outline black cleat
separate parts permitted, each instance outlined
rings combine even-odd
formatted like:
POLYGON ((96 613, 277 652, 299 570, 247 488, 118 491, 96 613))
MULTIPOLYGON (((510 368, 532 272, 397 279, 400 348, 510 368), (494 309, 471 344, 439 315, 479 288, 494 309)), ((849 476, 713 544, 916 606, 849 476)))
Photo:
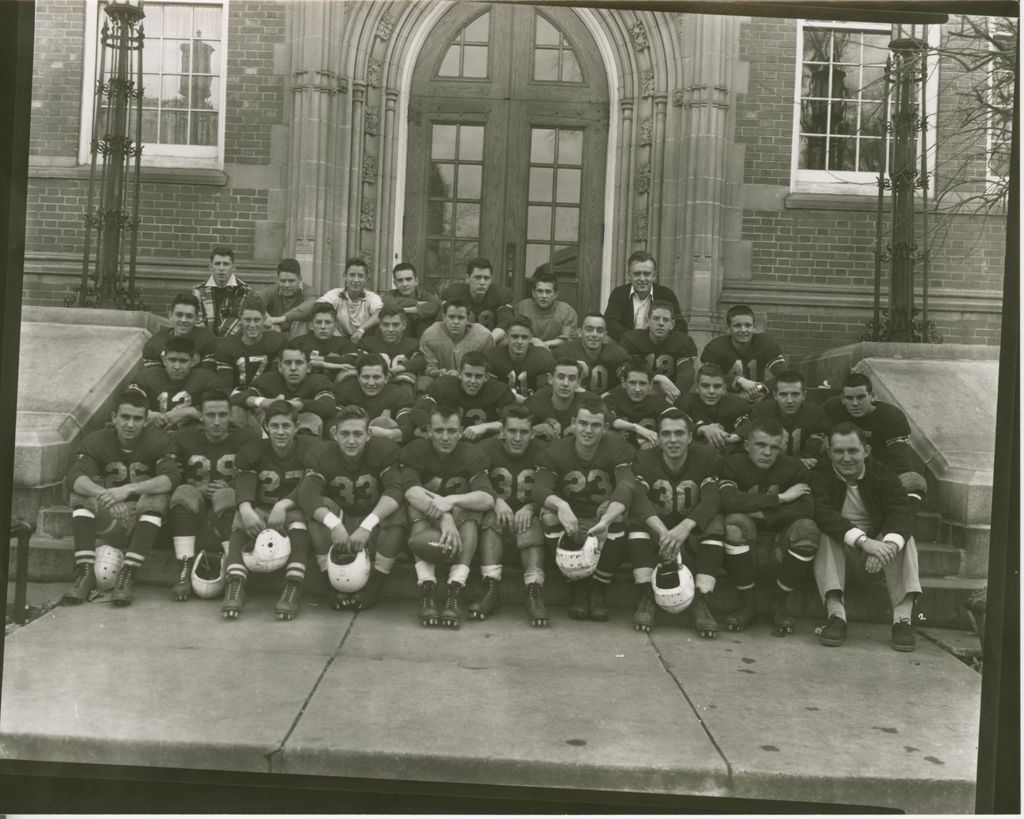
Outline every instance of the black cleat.
POLYGON ((715 638, 718 628, 717 622, 714 618, 709 609, 705 595, 698 591, 695 596, 691 609, 694 629, 700 637, 707 639, 711 639, 715 638))
POLYGON ((483 620, 496 613, 500 610, 500 598, 499 589, 500 581, 494 578, 483 578, 484 592, 481 598, 468 606, 472 619, 483 620))
POLYGON ((605 595, 608 584, 602 583, 596 580, 592 580, 589 591, 588 599, 589 607, 589 618, 594 621, 603 622, 607 621, 609 617, 609 611, 605 602, 605 595))
POLYGON ((235 574, 229 574, 227 580, 227 584, 221 611, 224 619, 237 619, 243 610, 245 601, 245 589, 246 577, 235 574))
POLYGON ((756 610, 754 595, 754 589, 740 591, 741 601, 740 607, 726 616, 725 621, 727 628, 733 632, 738 632, 742 631, 750 625, 755 618, 756 610))
POLYGON ((847 633, 847 621, 836 615, 830 615, 827 624, 818 631, 819 642, 823 645, 833 647, 841 646, 845 640, 847 633))
POLYGON ((773 627, 778 635, 783 636, 793 633, 796 625, 796 620, 787 608, 787 603, 789 596, 789 592, 780 592, 774 595, 771 601, 770 606, 773 627))
POLYGON ((909 620, 900 620, 892 626, 891 639, 891 645, 894 650, 904 652, 909 652, 914 651, 916 644, 916 640, 909 620))
POLYGON ((586 578, 585 580, 573 581, 569 583, 571 595, 571 600, 568 612, 571 619, 585 620, 590 618, 590 610, 588 590, 588 585, 594 581, 586 578))
POLYGON ((639 601, 633 617, 633 623, 635 630, 649 634, 655 623, 657 608, 650 583, 638 583, 639 601))
POLYGON ((191 597, 192 593, 191 574, 196 558, 193 556, 179 559, 178 564, 178 574, 176 582, 172 587, 172 599, 179 602, 187 601, 191 597))
POLYGON ((536 627, 545 627, 548 623, 548 615, 543 598, 543 586, 539 583, 531 583, 526 586, 526 603, 527 615, 531 626, 536 627))
POLYGON ((340 611, 356 608, 356 598, 354 594, 346 592, 338 591, 335 595, 331 605, 333 609, 340 611))
POLYGON ((374 607, 379 602, 384 584, 389 576, 373 568, 367 582, 363 589, 355 593, 354 598, 354 605, 357 610, 366 610, 374 607))
POLYGON ((462 584, 454 582, 449 582, 447 588, 447 594, 444 609, 441 614, 441 625, 450 628, 458 628, 464 615, 462 596, 464 589, 462 584))
POLYGON ((295 579, 286 579, 280 596, 275 606, 276 619, 284 621, 291 621, 297 614, 301 604, 302 581, 295 579))
POLYGON ((68 605, 76 605, 88 600, 90 595, 97 587, 93 563, 79 563, 76 567, 76 575, 72 585, 63 593, 62 602, 68 605))
POLYGON ((424 626, 434 626, 438 625, 440 615, 438 610, 436 597, 437 591, 435 581, 423 581, 419 586, 421 593, 421 597, 418 615, 419 622, 424 626))
POLYGON ((139 567, 135 565, 124 564, 119 572, 115 586, 111 594, 111 600, 114 605, 122 607, 130 605, 132 603, 134 595, 134 584, 136 575, 139 567))

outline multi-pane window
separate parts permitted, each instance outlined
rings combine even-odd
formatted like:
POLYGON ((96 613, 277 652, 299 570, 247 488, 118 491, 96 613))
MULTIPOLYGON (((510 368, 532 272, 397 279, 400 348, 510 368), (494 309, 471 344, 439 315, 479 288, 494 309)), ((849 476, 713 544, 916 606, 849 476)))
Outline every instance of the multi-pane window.
POLYGON ((584 82, 578 59, 563 34, 539 12, 534 13, 535 24, 533 80, 559 82, 584 82))
POLYGON ((438 77, 465 78, 476 78, 480 79, 488 77, 488 50, 490 13, 486 12, 476 18, 462 29, 446 51, 438 71, 438 77))
POLYGON ((530 276, 543 266, 562 279, 576 279, 578 268, 583 139, 583 130, 532 127, 531 132, 528 195, 527 236, 525 271, 530 276))

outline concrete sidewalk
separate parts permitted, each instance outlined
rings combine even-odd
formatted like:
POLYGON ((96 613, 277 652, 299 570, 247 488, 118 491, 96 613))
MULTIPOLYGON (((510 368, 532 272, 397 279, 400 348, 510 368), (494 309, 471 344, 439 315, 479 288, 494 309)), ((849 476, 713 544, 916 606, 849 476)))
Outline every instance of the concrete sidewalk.
MULTIPOLYGON (((802 621, 795 637, 775 638, 763 624, 739 635, 722 632, 715 641, 701 641, 676 617, 648 636, 632 631, 627 611, 615 610, 608 624, 574 622, 556 606, 548 630, 530 629, 518 605, 483 623, 468 622, 457 632, 419 627, 412 601, 388 600, 371 612, 341 615, 313 596, 294 623, 275 622, 271 595, 252 595, 240 621, 223 621, 216 600, 172 604, 165 589, 143 587, 134 606, 124 611, 103 603, 55 609, 7 636, 0 715, 0 758, 308 774, 504 785, 522 785, 875 805, 920 813, 973 811, 981 676, 927 639, 919 638, 917 652, 902 655, 888 648, 888 626, 853 623, 845 647, 829 650, 818 645, 811 621, 802 621)), ((44 598, 46 587, 34 587, 34 599, 44 598)))

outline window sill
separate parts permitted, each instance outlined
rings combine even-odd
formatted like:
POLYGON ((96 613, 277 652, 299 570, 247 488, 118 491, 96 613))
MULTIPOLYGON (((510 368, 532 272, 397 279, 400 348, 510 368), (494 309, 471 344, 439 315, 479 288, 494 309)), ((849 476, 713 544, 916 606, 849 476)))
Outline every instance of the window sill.
MULTIPOLYGON (((223 187, 228 184, 228 175, 219 169, 143 167, 141 171, 142 181, 159 184, 181 184, 223 187)), ((46 158, 32 157, 29 164, 29 178, 69 179, 88 179, 90 175, 90 167, 86 165, 66 166, 56 166, 48 163, 46 158)))
POLYGON ((865 195, 860 193, 842 194, 792 192, 784 197, 785 208, 841 211, 874 211, 877 207, 877 195, 865 195))

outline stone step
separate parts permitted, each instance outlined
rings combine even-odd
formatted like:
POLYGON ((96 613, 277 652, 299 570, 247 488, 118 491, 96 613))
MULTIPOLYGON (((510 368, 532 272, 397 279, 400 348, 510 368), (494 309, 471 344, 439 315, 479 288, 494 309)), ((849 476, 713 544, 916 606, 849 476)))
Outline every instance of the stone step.
POLYGON ((919 560, 919 569, 921 577, 940 577, 957 576, 961 574, 961 566, 963 555, 961 550, 944 543, 940 543, 916 541, 919 560))
POLYGON ((922 509, 915 514, 914 535, 917 542, 949 542, 949 534, 948 525, 939 513, 922 509))
MULTIPOLYGON (((936 627, 970 629, 971 624, 962 605, 970 596, 985 585, 985 579, 953 577, 922 577, 923 594, 916 611, 919 621, 936 627)), ((37 535, 32 539, 29 560, 29 580, 35 582, 69 582, 74 574, 73 546, 70 539, 53 539, 37 535)), ((848 596, 848 613, 851 621, 889 622, 890 606, 884 582, 872 582, 862 586, 851 585, 848 596)), ((172 551, 155 549, 140 571, 140 584, 170 587, 175 579, 177 570, 172 551)), ((415 573, 410 561, 404 555, 399 560, 385 589, 386 598, 418 599, 415 573)), ((631 609, 637 598, 629 569, 621 569, 615 576, 608 593, 608 604, 614 608, 631 609)), ((804 588, 798 589, 792 604, 794 614, 824 620, 824 611, 811 579, 804 588)), ((520 568, 506 568, 501 588, 502 600, 521 609, 525 595, 520 568)), ((722 577, 709 602, 716 615, 731 610, 738 604, 737 592, 728 577, 722 577)), ((565 605, 569 602, 569 588, 557 569, 549 566, 546 572, 545 597, 550 604, 565 605)), ((272 591, 281 584, 279 572, 273 575, 249 575, 252 590, 272 591)), ((309 571, 306 592, 311 595, 330 595, 330 589, 321 572, 309 571)), ((759 601, 763 611, 774 584, 768 579, 760 579, 758 586, 759 601)), ((477 594, 480 585, 478 569, 474 568, 469 585, 471 599, 477 594)), ((16 548, 12 543, 9 571, 14 577, 16 548)), ((944 554, 945 547, 929 544, 928 554, 944 554)), ((444 580, 443 570, 439 570, 438 578, 444 580)))

